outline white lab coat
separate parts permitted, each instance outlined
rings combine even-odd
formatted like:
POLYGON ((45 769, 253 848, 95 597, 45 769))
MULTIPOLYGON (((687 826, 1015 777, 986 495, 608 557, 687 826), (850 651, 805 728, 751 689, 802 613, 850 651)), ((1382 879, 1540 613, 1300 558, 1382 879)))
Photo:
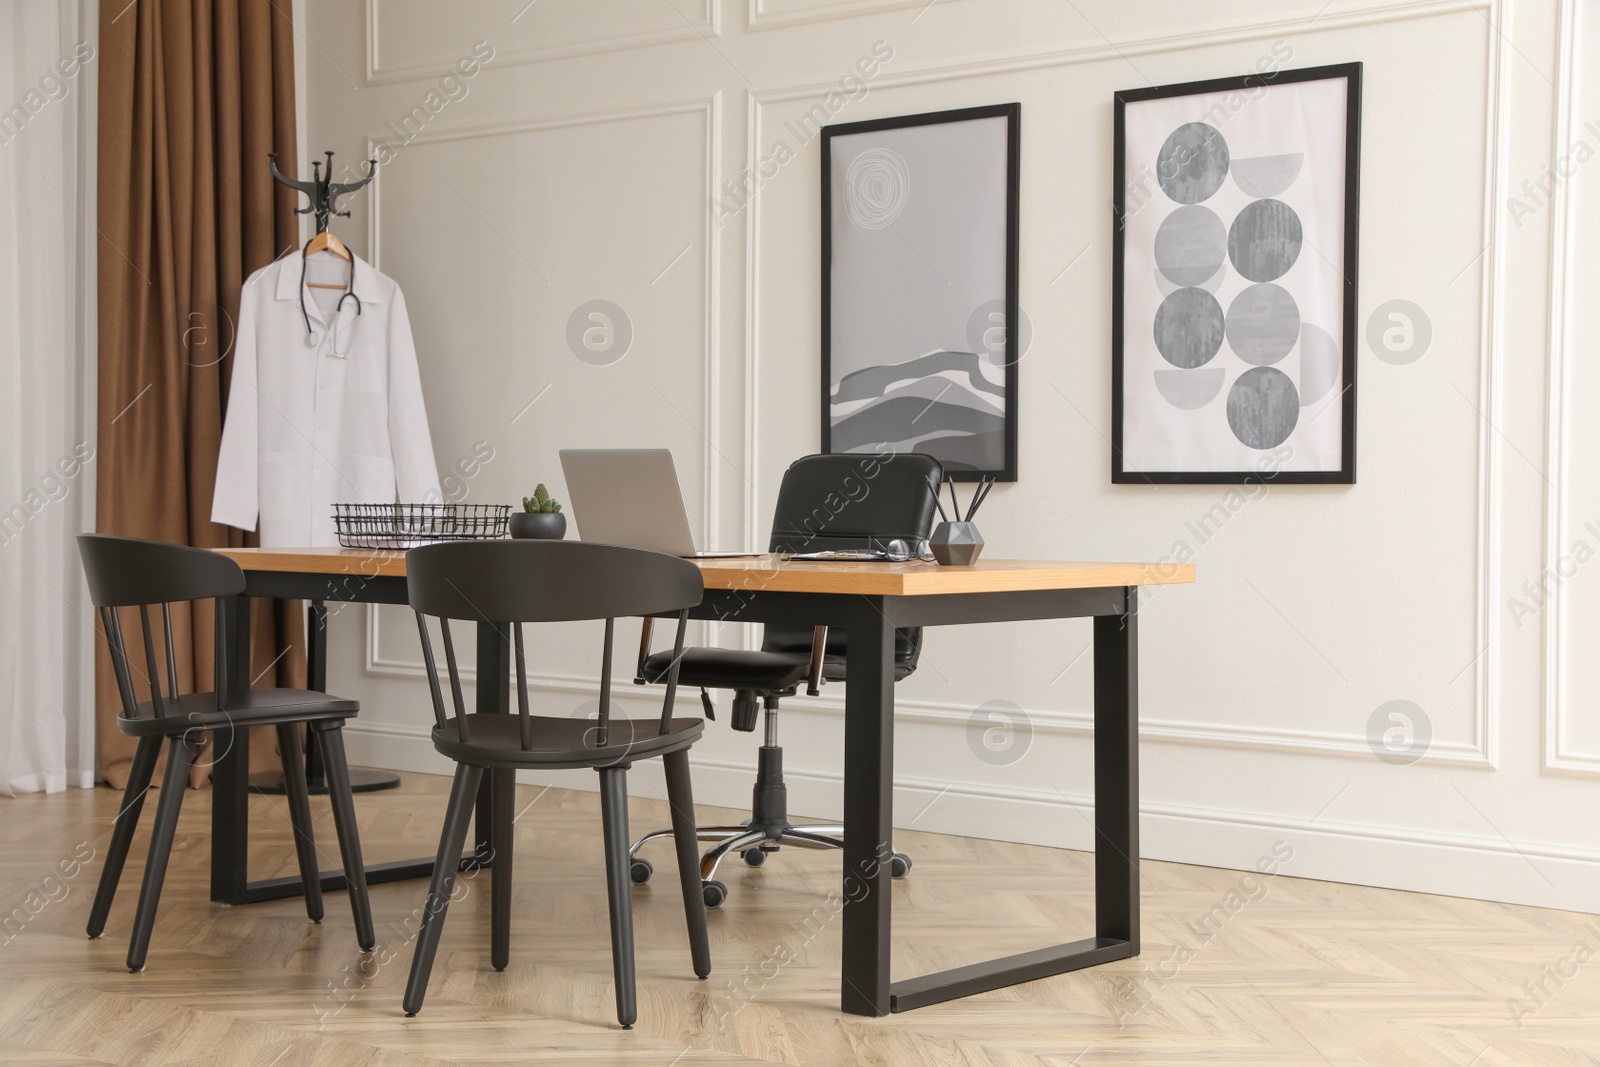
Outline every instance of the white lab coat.
MULTIPOLYGON (((442 501, 406 305, 398 284, 356 257, 352 290, 362 305, 358 316, 353 299, 345 301, 331 330, 312 290, 304 291, 312 329, 308 337, 300 300, 303 257, 293 253, 252 274, 243 285, 228 405, 220 447, 211 521, 253 531, 259 522, 262 547, 336 546, 333 503, 420 503, 442 501)), ((317 252, 311 261, 336 259, 331 253, 317 252)), ((341 278, 352 268, 337 260, 341 278)))

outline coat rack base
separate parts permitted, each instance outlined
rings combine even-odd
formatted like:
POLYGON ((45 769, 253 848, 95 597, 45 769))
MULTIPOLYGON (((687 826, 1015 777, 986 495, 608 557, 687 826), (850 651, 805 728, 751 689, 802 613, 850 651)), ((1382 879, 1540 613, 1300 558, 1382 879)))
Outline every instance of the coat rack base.
MULTIPOLYGON (((398 787, 401 782, 401 776, 393 772, 356 768, 350 768, 351 790, 357 793, 382 791, 398 787)), ((271 795, 282 795, 284 791, 283 777, 281 771, 253 773, 249 778, 251 791, 271 795)), ((326 780, 320 777, 314 780, 308 779, 308 792, 313 795, 325 795, 327 791, 326 780)))

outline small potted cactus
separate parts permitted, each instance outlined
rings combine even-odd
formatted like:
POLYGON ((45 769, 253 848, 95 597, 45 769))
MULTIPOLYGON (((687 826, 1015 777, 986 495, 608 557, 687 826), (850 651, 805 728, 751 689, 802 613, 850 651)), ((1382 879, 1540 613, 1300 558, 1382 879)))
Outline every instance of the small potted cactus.
POLYGON ((541 483, 536 486, 533 496, 523 498, 523 512, 513 513, 510 520, 510 537, 517 539, 563 539, 566 531, 566 520, 559 503, 550 497, 545 485, 541 483))

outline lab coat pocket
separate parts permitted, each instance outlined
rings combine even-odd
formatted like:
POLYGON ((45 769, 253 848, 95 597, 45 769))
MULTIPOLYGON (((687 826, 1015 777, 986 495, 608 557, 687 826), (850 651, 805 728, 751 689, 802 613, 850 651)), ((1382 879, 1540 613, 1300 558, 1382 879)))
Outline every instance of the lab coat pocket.
POLYGON ((293 453, 288 452, 261 453, 259 461, 260 516, 263 521, 270 522, 291 519, 297 514, 296 501, 299 486, 296 479, 293 453))
POLYGON ((359 339, 351 348, 347 357, 347 384, 351 392, 367 394, 382 394, 385 390, 387 379, 387 358, 381 347, 367 339, 365 343, 359 339))

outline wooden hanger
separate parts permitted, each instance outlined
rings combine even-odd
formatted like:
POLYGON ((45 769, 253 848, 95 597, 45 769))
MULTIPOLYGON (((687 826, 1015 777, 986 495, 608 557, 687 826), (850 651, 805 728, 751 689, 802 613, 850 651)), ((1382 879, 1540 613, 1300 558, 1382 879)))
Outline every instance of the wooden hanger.
MULTIPOLYGON (((308 257, 316 252, 325 250, 351 263, 353 268, 353 258, 352 254, 337 235, 325 230, 315 235, 306 246, 303 256, 308 257)), ((306 285, 311 288, 318 288, 338 290, 347 290, 349 286, 341 284, 317 283, 308 281, 306 285)))

